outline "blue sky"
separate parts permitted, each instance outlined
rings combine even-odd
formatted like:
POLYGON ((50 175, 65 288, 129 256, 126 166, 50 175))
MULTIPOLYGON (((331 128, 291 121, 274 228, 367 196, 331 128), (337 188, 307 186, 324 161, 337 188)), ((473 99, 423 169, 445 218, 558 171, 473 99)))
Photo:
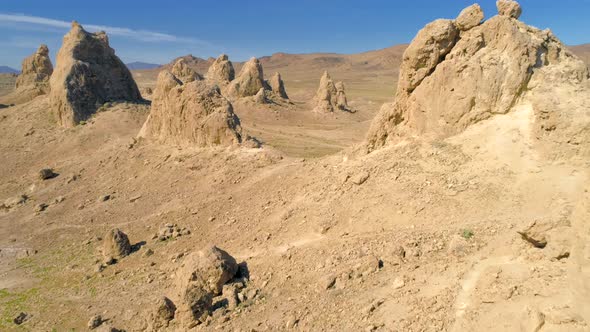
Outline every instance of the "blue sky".
MULTIPOLYGON (((461 9, 475 2, 464 0, 349 0, 230 0, 186 1, 174 0, 158 1, 104 0, 91 2, 76 0, 2 0, 0 7, 0 64, 20 69, 21 59, 30 54, 42 43, 46 43, 54 56, 69 25, 65 23, 76 19, 89 30, 104 29, 109 33, 111 45, 125 62, 140 61, 156 63, 167 63, 174 57, 191 53, 204 58, 226 52, 233 60, 243 60, 253 56, 269 55, 276 52, 298 53, 321 52, 353 53, 383 48, 410 41, 419 29, 435 18, 455 18, 461 9)), ((540 28, 551 28, 566 44, 573 45, 590 42, 590 0, 520 0, 524 10, 521 20, 540 28)), ((495 0, 480 0, 487 18, 496 15, 495 0)))

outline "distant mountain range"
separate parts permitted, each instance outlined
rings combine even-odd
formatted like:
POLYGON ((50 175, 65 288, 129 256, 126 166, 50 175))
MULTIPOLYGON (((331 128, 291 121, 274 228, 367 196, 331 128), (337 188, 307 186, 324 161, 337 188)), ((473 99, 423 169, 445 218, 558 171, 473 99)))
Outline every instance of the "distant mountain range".
POLYGON ((141 62, 132 62, 126 64, 129 70, 137 70, 152 69, 160 67, 162 65, 149 63, 141 62))
POLYGON ((6 66, 0 66, 0 73, 3 74, 17 74, 21 72, 13 68, 6 66))

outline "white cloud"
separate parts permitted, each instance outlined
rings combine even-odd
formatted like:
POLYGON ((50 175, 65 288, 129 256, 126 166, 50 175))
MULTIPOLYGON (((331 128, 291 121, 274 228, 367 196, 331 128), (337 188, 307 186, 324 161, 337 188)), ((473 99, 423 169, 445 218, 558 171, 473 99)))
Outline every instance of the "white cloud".
MULTIPOLYGON (((119 36, 146 42, 167 42, 197 45, 212 47, 213 45, 205 41, 193 38, 177 36, 169 34, 156 32, 145 30, 136 30, 127 28, 106 26, 81 23, 87 31, 105 31, 110 35, 119 36)), ((71 22, 64 21, 41 17, 16 14, 4 14, 0 13, 0 23, 7 23, 12 24, 17 28, 25 24, 29 24, 64 29, 69 29, 71 22)))

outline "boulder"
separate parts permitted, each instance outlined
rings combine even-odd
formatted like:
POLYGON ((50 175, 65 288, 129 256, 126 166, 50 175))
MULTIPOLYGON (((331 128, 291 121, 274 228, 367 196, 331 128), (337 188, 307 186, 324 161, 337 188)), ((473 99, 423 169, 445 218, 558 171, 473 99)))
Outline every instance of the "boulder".
POLYGON ((131 245, 129 241, 128 236, 117 228, 115 228, 107 232, 103 240, 103 254, 105 258, 109 260, 113 258, 115 259, 124 257, 130 254, 132 250, 131 245))
POLYGON ((179 58, 174 64, 171 70, 171 73, 184 84, 199 80, 203 80, 202 76, 201 76, 195 71, 189 67, 184 58, 179 58))
POLYGON ((252 58, 247 62, 245 63, 239 75, 229 84, 227 93, 230 97, 235 98, 247 97, 256 95, 261 88, 266 88, 263 78, 263 69, 258 59, 256 58, 252 58))
POLYGON ((206 289, 215 295, 219 295, 222 291, 223 285, 233 278, 236 274, 238 270, 238 266, 236 260, 225 251, 214 246, 210 246, 200 251, 191 254, 185 258, 184 262, 179 274, 183 279, 180 281, 181 289, 185 289, 190 280, 197 278, 201 280, 206 289))
MULTIPOLYGON (((422 29, 404 53, 394 103, 384 105, 373 121, 367 137, 367 150, 371 151, 384 145, 388 142, 402 139, 410 135, 427 134, 436 137, 445 137, 459 133, 474 123, 487 119, 497 114, 504 114, 510 111, 518 101, 535 104, 535 100, 545 100, 534 107, 539 111, 535 125, 553 127, 549 122, 558 119, 564 124, 565 136, 562 142, 572 139, 590 141, 588 122, 572 120, 586 118, 575 108, 559 107, 559 102, 549 102, 543 97, 548 95, 558 96, 547 92, 557 86, 584 90, 578 96, 588 96, 588 70, 584 63, 567 50, 551 32, 538 30, 508 16, 499 15, 459 34, 459 28, 450 20, 437 20, 422 29)), ((589 98, 579 98, 580 105, 584 103, 589 98)))
POLYGON ((107 35, 103 32, 93 33, 86 32, 78 22, 73 22, 71 30, 64 37, 62 46, 57 55, 57 61, 55 69, 50 81, 50 96, 51 108, 60 124, 65 127, 71 127, 89 118, 104 104, 108 102, 119 101, 137 102, 142 100, 137 86, 131 74, 123 62, 115 55, 115 51, 110 47, 107 35))
POLYGON ((227 54, 222 54, 211 64, 206 75, 207 80, 211 81, 212 83, 224 86, 231 82, 235 77, 235 71, 232 62, 228 58, 227 54))
POLYGON ((238 266, 234 258, 224 251, 214 246, 212 246, 186 256, 180 269, 177 271, 175 283, 178 291, 178 295, 180 302, 178 311, 182 325, 186 328, 190 328, 204 321, 209 315, 212 308, 214 296, 221 294, 224 284, 233 278, 238 270, 238 266))
POLYGON ((280 73, 276 72, 268 81, 268 84, 272 91, 274 93, 280 97, 284 99, 289 99, 289 98, 286 92, 283 80, 280 73))
POLYGON ((166 297, 160 297, 156 302, 153 310, 150 316, 150 324, 151 330, 155 331, 159 331, 163 329, 167 328, 171 320, 174 319, 176 311, 176 307, 174 303, 170 299, 166 297))
POLYGON ((511 18, 518 19, 522 13, 521 5, 517 2, 512 0, 498 0, 496 3, 499 15, 504 16, 510 17, 511 18))
POLYGON ((201 147, 218 146, 227 146, 241 143, 242 139, 240 121, 233 111, 232 105, 221 93, 217 86, 210 86, 204 81, 197 80, 186 83, 182 81, 171 72, 164 70, 159 74, 155 90, 152 99, 151 111, 138 136, 157 140, 162 143, 168 143, 182 145, 189 145, 201 147))
POLYGON ((484 14, 482 9, 479 4, 473 4, 462 11, 459 15, 455 21, 455 25, 462 31, 466 31, 478 25, 482 22, 484 18, 484 14))

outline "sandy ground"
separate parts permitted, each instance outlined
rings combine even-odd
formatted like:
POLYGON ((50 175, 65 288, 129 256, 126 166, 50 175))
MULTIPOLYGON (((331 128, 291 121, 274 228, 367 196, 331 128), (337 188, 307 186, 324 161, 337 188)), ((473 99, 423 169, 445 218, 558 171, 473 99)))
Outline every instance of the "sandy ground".
MULTIPOLYGON (((531 134, 532 106, 522 103, 511 113, 480 122, 461 135, 438 141, 414 138, 367 155, 356 150, 381 102, 388 99, 396 80, 332 72, 334 79, 344 79, 349 88, 351 104, 359 112, 322 116, 312 113, 307 101, 315 89, 312 76, 298 79, 296 71, 281 70, 294 104, 261 106, 240 102, 234 105, 245 130, 265 142, 264 148, 195 149, 156 145, 142 140, 130 145, 150 110, 144 105, 120 104, 98 114, 85 125, 63 130, 54 124, 44 95, 24 105, 0 109, 0 202, 26 194, 25 203, 0 210, 0 331, 44 331, 85 330, 90 317, 99 313, 111 325, 129 331, 145 331, 153 304, 163 294, 176 301, 174 277, 186 254, 213 243, 246 264, 250 275, 239 307, 216 309, 210 319, 194 330, 261 331, 294 330, 311 331, 589 331, 590 250, 587 244, 589 211, 588 164, 583 160, 555 160, 544 154, 531 134), (114 226, 127 233, 137 250, 129 256, 99 272, 101 237, 114 226), (165 241, 152 237, 167 222, 188 228, 192 234, 165 241), (538 230, 548 241, 542 250, 523 240, 518 231, 538 230), (52 167, 59 176, 45 181, 38 179, 39 169, 52 167), (11 321, 22 311, 30 318, 19 327, 11 321), (40 203, 48 205, 44 211, 37 211, 40 203)), ((172 320, 171 332, 180 327, 172 320)))

